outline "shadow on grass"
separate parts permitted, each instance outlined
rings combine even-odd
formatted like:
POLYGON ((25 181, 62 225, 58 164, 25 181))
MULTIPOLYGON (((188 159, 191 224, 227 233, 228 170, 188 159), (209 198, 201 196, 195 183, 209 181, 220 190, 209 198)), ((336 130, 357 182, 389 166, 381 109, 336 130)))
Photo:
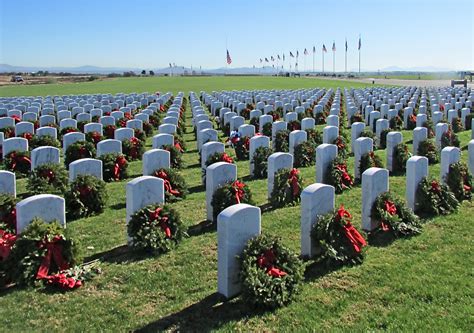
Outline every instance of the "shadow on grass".
POLYGON ((124 202, 119 202, 121 203, 117 203, 111 206, 112 209, 116 210, 125 209, 126 207, 126 203, 124 202))
POLYGON ((224 297, 217 292, 206 297, 200 301, 185 308, 177 312, 150 323, 143 327, 137 329, 136 332, 178 331, 205 332, 219 328, 228 322, 241 320, 243 318, 250 318, 264 313, 264 310, 257 310, 253 309, 241 301, 235 299, 226 301, 224 297))
POLYGON ((201 166, 201 164, 199 163, 196 163, 192 164, 186 165, 186 168, 189 169, 196 168, 200 168, 201 166))
POLYGON ((390 245, 394 242, 396 238, 395 237, 391 232, 387 232, 375 231, 376 232, 369 233, 367 239, 368 239, 368 243, 370 246, 381 247, 385 247, 390 245))
MULTIPOLYGON (((263 204, 259 206, 258 206, 261 210, 261 212, 262 214, 268 212, 272 211, 273 210, 278 209, 279 208, 274 208, 271 204, 271 203, 266 202, 268 203, 263 204)), ((282 206, 281 208, 283 208, 282 206)))
POLYGON ((315 280, 324 276, 330 273, 338 270, 344 266, 340 265, 332 264, 326 260, 317 260, 315 261, 314 261, 310 264, 306 266, 305 273, 304 272, 305 281, 309 282, 315 280))
POLYGON ((201 192, 205 191, 205 186, 201 184, 199 185, 197 185, 189 188, 188 190, 190 194, 195 193, 201 192))
POLYGON ((17 290, 19 290, 21 289, 18 285, 14 284, 5 283, 5 282, 0 276, 0 298, 6 296, 11 293, 17 290))
POLYGON ((136 250, 132 248, 125 244, 104 252, 98 253, 84 259, 84 262, 92 261, 97 259, 103 262, 113 263, 118 264, 143 260, 149 257, 153 256, 153 254, 147 252, 136 250))
POLYGON ((199 223, 195 225, 189 227, 187 231, 188 235, 191 237, 202 235, 207 233, 214 232, 217 230, 217 224, 207 220, 204 220, 199 223))

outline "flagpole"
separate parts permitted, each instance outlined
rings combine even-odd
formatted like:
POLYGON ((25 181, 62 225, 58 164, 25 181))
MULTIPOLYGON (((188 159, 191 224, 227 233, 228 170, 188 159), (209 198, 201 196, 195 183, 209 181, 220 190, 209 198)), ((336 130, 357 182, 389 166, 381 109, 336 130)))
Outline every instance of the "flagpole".
POLYGON ((359 55, 359 75, 360 77, 361 67, 361 35, 359 35, 359 43, 358 47, 359 55))
POLYGON ((333 42, 333 74, 335 74, 335 51, 336 53, 335 48, 334 45, 335 47, 335 42, 333 42))
POLYGON ((322 69, 323 75, 325 71, 324 70, 324 50, 322 50, 322 69))
POLYGON ((315 53, 313 50, 313 75, 315 71, 315 53))
POLYGON ((345 51, 345 72, 347 75, 347 40, 346 38, 345 51))

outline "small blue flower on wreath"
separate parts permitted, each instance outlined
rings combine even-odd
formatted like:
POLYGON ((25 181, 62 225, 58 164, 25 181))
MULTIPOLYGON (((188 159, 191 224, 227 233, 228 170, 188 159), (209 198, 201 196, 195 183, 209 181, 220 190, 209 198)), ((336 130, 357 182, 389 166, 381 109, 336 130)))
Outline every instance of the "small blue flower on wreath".
POLYGON ((235 147, 235 145, 240 141, 241 137, 240 133, 234 130, 235 131, 231 131, 229 138, 227 141, 228 143, 229 141, 231 145, 234 149, 235 147))

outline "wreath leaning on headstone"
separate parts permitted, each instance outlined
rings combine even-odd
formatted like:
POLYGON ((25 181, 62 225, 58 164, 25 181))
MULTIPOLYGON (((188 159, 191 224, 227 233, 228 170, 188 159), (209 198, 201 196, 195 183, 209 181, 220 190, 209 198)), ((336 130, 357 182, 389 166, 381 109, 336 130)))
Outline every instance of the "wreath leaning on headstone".
POLYGON ((105 139, 105 137, 100 134, 100 133, 96 131, 92 131, 85 134, 86 141, 92 143, 96 147, 99 142, 105 139))
POLYGON ((267 178, 268 161, 268 157, 274 152, 271 148, 267 147, 258 147, 255 151, 253 157, 252 156, 254 168, 253 177, 257 179, 267 178))
POLYGON ((352 175, 348 172, 346 160, 341 157, 336 157, 328 167, 326 183, 335 187, 335 192, 339 194, 346 190, 351 189, 354 184, 354 180, 352 175))
POLYGON ((393 130, 389 129, 385 129, 381 131, 380 136, 380 140, 379 145, 380 149, 386 149, 386 142, 387 134, 391 132, 393 130))
POLYGON ((183 177, 175 170, 171 168, 161 168, 154 171, 153 174, 156 177, 163 179, 164 183, 165 197, 165 202, 173 202, 184 199, 188 193, 188 189, 185 181, 183 177))
POLYGON ((450 189, 454 194, 458 201, 471 200, 472 196, 473 188, 473 182, 471 174, 469 172, 467 165, 463 162, 458 162, 450 165, 448 173, 446 176, 446 183, 450 189))
POLYGON ((49 146, 59 148, 61 148, 61 144, 60 141, 49 135, 45 135, 37 136, 39 135, 34 135, 29 142, 29 146, 30 150, 43 146, 49 146))
POLYGON ((383 168, 383 163, 379 156, 378 156, 372 151, 370 152, 365 154, 361 156, 360 162, 360 166, 359 171, 360 169, 360 175, 362 175, 365 170, 372 167, 383 168))
POLYGON ((125 179, 128 175, 127 169, 128 167, 128 162, 124 154, 113 153, 109 153, 100 156, 99 158, 102 162, 103 168, 103 178, 106 182, 111 181, 117 181, 125 179))
POLYGON ((11 138, 15 136, 15 128, 11 126, 7 126, 7 127, 0 128, 0 132, 3 132, 4 134, 4 139, 6 139, 11 138))
POLYGON ((30 153, 26 151, 24 152, 11 151, 4 158, 3 162, 7 170, 14 172, 19 176, 23 176, 29 174, 31 169, 30 153))
POLYGON ((106 190, 106 186, 104 181, 92 175, 78 175, 74 181, 70 185, 69 191, 65 193, 65 198, 68 217, 73 218, 80 218, 102 213, 106 205, 108 197, 106 190))
POLYGON ((338 156, 339 156, 345 159, 346 158, 347 158, 349 153, 348 150, 347 140, 341 135, 340 135, 332 142, 337 146, 338 150, 338 156))
POLYGON ((32 195, 43 194, 54 194, 58 195, 63 196, 67 190, 68 182, 68 172, 62 164, 53 163, 41 164, 43 165, 38 166, 31 172, 27 182, 27 188, 28 192, 32 195))
POLYGON ((156 254, 168 252, 176 246, 186 235, 183 223, 178 212, 168 205, 161 205, 153 204, 145 207, 139 210, 132 215, 127 227, 129 236, 131 240, 131 246, 136 249, 142 250, 156 254))
POLYGON ((266 308, 275 308, 284 306, 290 303, 299 292, 299 286, 303 279, 304 268, 300 259, 280 242, 277 238, 265 235, 260 235, 248 241, 240 257, 240 278, 242 285, 242 297, 244 301, 254 306, 266 308))
POLYGON ((460 147, 460 141, 457 135, 457 134, 454 133, 450 127, 447 131, 442 134, 441 139, 441 149, 442 149, 449 146, 454 147, 460 147))
POLYGON ((447 185, 441 183, 434 179, 428 180, 425 176, 419 183, 416 193, 416 201, 415 210, 416 214, 422 216, 445 215, 452 213, 458 208, 459 202, 451 191, 447 185))
POLYGON ((268 122, 263 125, 262 132, 263 135, 270 137, 272 136, 272 125, 273 127, 272 123, 268 122))
POLYGON ((371 212, 371 217, 380 222, 380 225, 376 231, 390 232, 394 237, 409 237, 421 233, 421 224, 419 218, 414 214, 412 210, 408 208, 402 200, 393 196, 390 192, 384 192, 377 197, 373 205, 371 212))
POLYGON ((206 179, 206 171, 207 167, 215 163, 220 162, 224 162, 234 164, 232 157, 230 157, 227 153, 223 152, 216 152, 208 157, 205 163, 205 167, 202 171, 202 181, 205 185, 206 179))
POLYGON ((275 173, 272 194, 271 192, 270 202, 273 207, 282 207, 289 204, 294 204, 300 201, 300 195, 302 191, 302 178, 298 169, 294 168, 292 169, 284 168, 279 170, 275 173))
POLYGON ((309 128, 305 130, 307 134, 307 141, 311 143, 316 147, 321 144, 323 143, 322 134, 321 132, 313 128, 309 128))
POLYGON ((94 158, 96 154, 96 150, 94 144, 86 141, 77 141, 68 146, 65 155, 65 164, 67 169, 70 163, 80 159, 87 158, 94 158))
POLYGON ((275 151, 278 152, 288 152, 289 150, 289 135, 290 131, 288 130, 281 130, 276 133, 275 138, 275 151))
POLYGON ((0 229, 9 233, 16 234, 16 204, 19 200, 11 194, 4 193, 0 193, 0 229))
POLYGON ((182 154, 182 152, 174 145, 166 145, 162 146, 162 149, 170 152, 170 163, 171 167, 177 169, 181 169, 183 165, 182 154))
POLYGON ((245 203, 245 204, 254 205, 254 202, 252 198, 252 194, 249 187, 244 183, 239 180, 234 180, 236 181, 229 182, 218 188, 214 191, 212 198, 211 203, 213 210, 213 221, 217 223, 217 216, 226 208, 236 204, 245 203))
POLYGON ((141 160, 142 156, 145 151, 144 142, 135 137, 131 137, 130 139, 125 139, 127 140, 122 141, 123 152, 127 159, 131 161, 136 160, 141 160))
POLYGON ((349 264, 361 264, 364 258, 363 249, 367 244, 364 238, 352 224, 352 215, 341 205, 338 210, 318 217, 317 221, 314 225, 311 232, 311 236, 319 250, 318 257, 327 261, 328 264, 342 265, 349 264))
POLYGON ((403 126, 403 122, 402 118, 398 115, 393 117, 392 117, 389 122, 389 125, 391 129, 397 131, 401 130, 403 126))
POLYGON ((294 163, 295 167, 305 167, 310 166, 315 164, 316 155, 316 151, 315 147, 311 142, 305 141, 294 147, 294 163))
POLYGON ((406 164, 409 158, 412 156, 407 145, 403 143, 400 143, 395 146, 393 153, 393 173, 405 173, 406 171, 406 164))
POLYGON ((431 139, 427 139, 422 141, 421 141, 418 146, 418 155, 421 156, 428 158, 428 160, 429 164, 435 164, 439 162, 439 153, 434 141, 431 139))
POLYGON ((456 133, 460 132, 464 130, 464 125, 463 127, 462 120, 458 117, 457 117, 452 120, 452 129, 454 133, 456 133))
POLYGON ((115 134, 115 130, 118 128, 114 125, 111 124, 104 126, 103 130, 104 136, 108 139, 114 139, 115 134))

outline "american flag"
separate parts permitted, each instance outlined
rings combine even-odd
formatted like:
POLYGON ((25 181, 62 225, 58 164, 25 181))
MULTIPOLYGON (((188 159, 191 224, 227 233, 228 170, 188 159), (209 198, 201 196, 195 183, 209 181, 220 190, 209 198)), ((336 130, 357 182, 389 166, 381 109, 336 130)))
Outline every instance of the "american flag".
POLYGON ((266 56, 265 58, 265 62, 269 62, 268 58, 266 56))
POLYGON ((263 61, 261 57, 260 59, 260 63, 264 62, 263 61))
POLYGON ((271 56, 271 61, 273 62, 275 60, 273 56, 271 56))
POLYGON ((294 57, 294 56, 290 50, 289 55, 290 53, 290 57, 294 57))
POLYGON ((283 54, 283 61, 285 61, 285 54, 283 54))
POLYGON ((229 52, 227 49, 227 59, 226 60, 228 65, 229 63, 229 66, 232 62, 232 60, 229 52))
POLYGON ((325 48, 325 44, 323 44, 322 51, 326 53, 327 51, 326 46, 325 48))
POLYGON ((281 60, 280 55, 278 53, 277 58, 279 60, 281 60))
POLYGON ((348 47, 347 40, 346 38, 345 45, 345 51, 347 52, 348 47))
POLYGON ((335 52, 336 50, 335 42, 333 42, 332 51, 335 52))
POLYGON ((358 50, 362 49, 361 48, 361 37, 359 37, 358 50))
POLYGON ((316 51, 316 49, 314 45, 313 47, 313 53, 317 52, 316 51))
POLYGON ((306 48, 304 50, 304 55, 308 55, 308 52, 306 48))
POLYGON ((296 54, 296 58, 300 57, 299 56, 299 51, 297 50, 296 54))

